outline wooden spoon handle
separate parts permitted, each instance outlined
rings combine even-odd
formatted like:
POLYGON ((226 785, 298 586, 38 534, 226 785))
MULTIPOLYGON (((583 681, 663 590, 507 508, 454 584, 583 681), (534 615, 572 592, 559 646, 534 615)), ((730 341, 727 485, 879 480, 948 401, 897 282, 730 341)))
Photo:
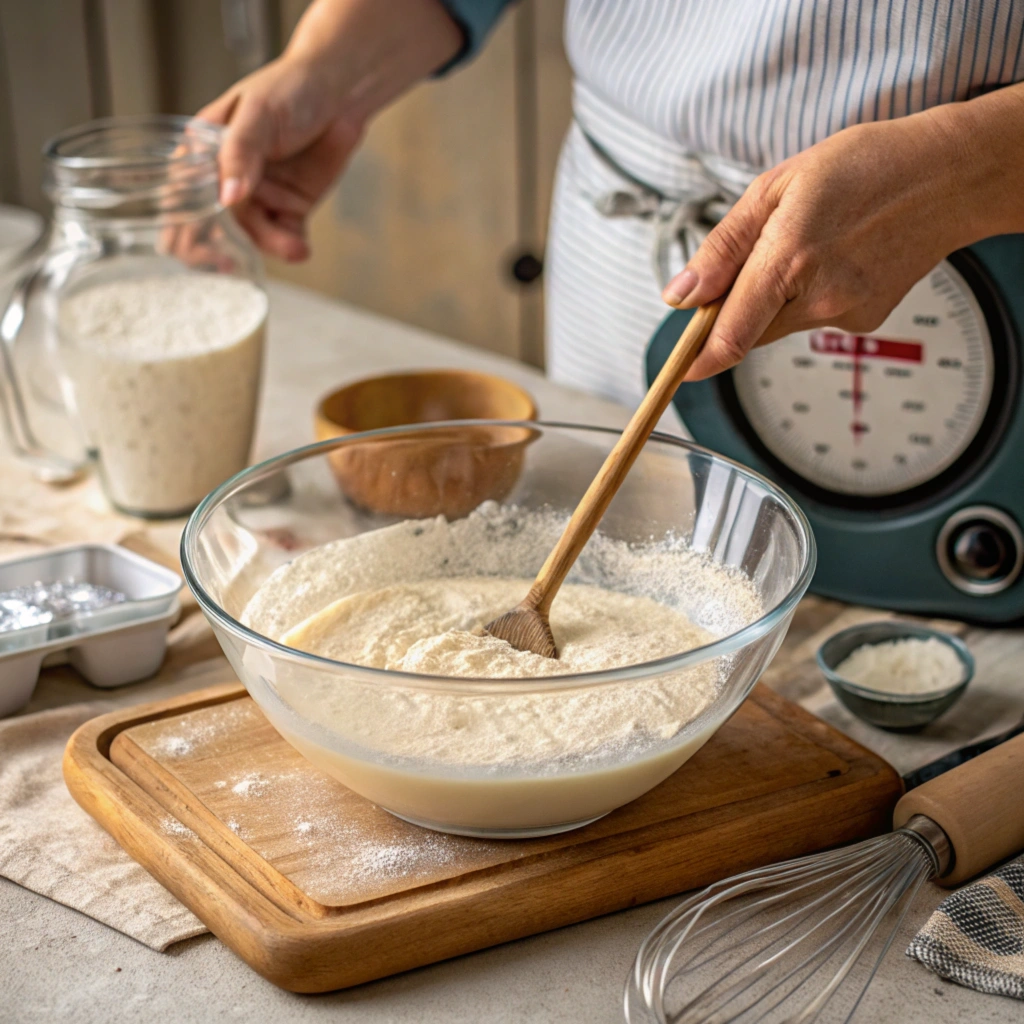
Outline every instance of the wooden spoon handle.
POLYGON ((664 413, 711 330, 723 302, 719 300, 697 308, 669 357, 583 497, 560 538, 541 569, 529 594, 523 603, 547 615, 554 597, 585 544, 592 534, 651 433, 664 413))
POLYGON ((1024 847, 1024 734, 1007 741, 964 764, 906 793, 897 804, 894 813, 894 828, 902 827, 914 814, 923 814, 940 826, 949 838, 955 857, 952 871, 938 881, 944 886, 957 885, 1024 847))

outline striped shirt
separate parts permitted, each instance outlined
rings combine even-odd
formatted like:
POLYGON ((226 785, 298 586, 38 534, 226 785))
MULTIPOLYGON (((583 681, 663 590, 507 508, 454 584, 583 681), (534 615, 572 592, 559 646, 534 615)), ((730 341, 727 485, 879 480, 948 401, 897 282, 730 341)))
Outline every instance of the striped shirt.
POLYGON ((566 21, 566 48, 576 76, 577 103, 597 110, 610 109, 684 149, 713 154, 763 170, 852 124, 896 118, 952 101, 970 99, 985 90, 1024 79, 1024 4, 1018 0, 714 0, 569 0, 566 21))
MULTIPOLYGON (((1017 0, 747 0, 567 0, 565 43, 579 91, 595 102, 603 101, 663 137, 686 147, 765 169, 848 125, 908 115, 942 103, 973 98, 984 90, 1024 79, 1024 3, 1017 0)), ((510 0, 442 0, 466 33, 464 59, 477 50, 510 0)))

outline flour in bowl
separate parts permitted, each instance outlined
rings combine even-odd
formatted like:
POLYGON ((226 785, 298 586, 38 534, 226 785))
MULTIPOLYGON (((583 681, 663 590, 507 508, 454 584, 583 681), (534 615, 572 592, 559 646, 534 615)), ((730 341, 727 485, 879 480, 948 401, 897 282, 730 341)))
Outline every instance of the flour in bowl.
POLYGON ((834 670, 840 677, 868 689, 891 694, 926 694, 950 689, 963 681, 964 666, 955 650, 947 643, 935 637, 922 638, 907 637, 878 643, 865 643, 850 653, 834 670))

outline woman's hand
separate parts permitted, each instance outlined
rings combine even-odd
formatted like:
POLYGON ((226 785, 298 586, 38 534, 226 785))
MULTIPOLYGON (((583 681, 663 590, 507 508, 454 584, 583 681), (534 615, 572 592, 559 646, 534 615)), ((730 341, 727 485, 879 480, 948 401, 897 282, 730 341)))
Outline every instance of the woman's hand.
POLYGON ((302 18, 283 56, 243 79, 199 113, 198 117, 227 127, 220 155, 221 202, 234 208, 238 220, 263 250, 288 261, 309 257, 305 226, 312 210, 344 168, 371 117, 400 94, 454 57, 462 45, 462 34, 438 0, 317 0, 302 18))
POLYGON ((283 57, 247 77, 199 113, 199 118, 228 126, 220 154, 221 202, 234 208, 235 216, 261 249, 280 258, 293 261, 307 258, 306 223, 308 216, 346 164, 363 133, 363 120, 346 113, 336 102, 317 67, 283 57))
POLYGON ((750 349, 796 331, 827 325, 858 333, 875 330, 910 289, 950 252, 989 235, 1022 229, 1022 199, 1007 203, 1007 192, 1024 193, 1007 177, 1019 163, 1024 121, 1024 92, 1014 86, 995 104, 996 94, 891 121, 846 128, 758 177, 728 215, 711 232, 686 269, 669 284, 663 296, 670 305, 688 309, 730 292, 713 330, 686 379, 699 380, 736 365, 750 349), (1008 148, 997 136, 1013 135, 1014 120, 1018 126, 1017 140, 1008 148))

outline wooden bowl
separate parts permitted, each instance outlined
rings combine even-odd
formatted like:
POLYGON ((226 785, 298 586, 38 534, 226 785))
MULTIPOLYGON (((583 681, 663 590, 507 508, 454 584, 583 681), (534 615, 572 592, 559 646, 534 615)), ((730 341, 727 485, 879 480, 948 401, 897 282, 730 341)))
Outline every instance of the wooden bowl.
MULTIPOLYGON (((340 446, 328 456, 335 476, 344 494, 355 504, 374 512, 418 519, 442 514, 451 520, 466 515, 485 500, 501 500, 513 489, 521 471, 526 448, 536 433, 525 427, 492 423, 408 431, 340 446)), ((319 404, 315 418, 316 437, 322 441, 374 429, 460 419, 535 420, 538 411, 531 396, 512 382, 490 375, 468 371, 444 370, 401 373, 360 380, 329 394, 319 404)))

